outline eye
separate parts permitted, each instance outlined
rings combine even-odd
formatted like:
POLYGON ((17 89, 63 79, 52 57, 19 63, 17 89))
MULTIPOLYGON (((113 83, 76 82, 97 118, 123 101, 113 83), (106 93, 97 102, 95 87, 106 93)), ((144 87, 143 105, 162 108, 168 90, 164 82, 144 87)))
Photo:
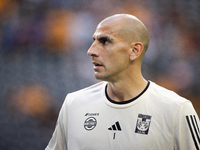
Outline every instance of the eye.
POLYGON ((108 37, 102 37, 98 39, 101 44, 105 45, 110 43, 110 41, 108 37))

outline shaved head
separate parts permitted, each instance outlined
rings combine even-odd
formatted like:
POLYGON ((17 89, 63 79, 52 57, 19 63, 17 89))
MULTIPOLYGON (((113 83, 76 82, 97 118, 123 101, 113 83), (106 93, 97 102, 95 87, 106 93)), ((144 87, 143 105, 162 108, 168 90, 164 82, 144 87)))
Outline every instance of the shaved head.
POLYGON ((142 43, 144 48, 143 49, 143 53, 145 53, 148 48, 149 42, 149 34, 147 29, 143 23, 136 17, 132 15, 126 14, 118 14, 111 16, 107 18, 100 22, 101 23, 97 26, 103 25, 107 23, 113 22, 113 26, 119 25, 118 34, 122 35, 123 36, 125 41, 129 43, 136 42, 140 42, 142 43))
POLYGON ((134 16, 126 14, 118 14, 109 17, 100 22, 97 27, 93 35, 93 39, 94 41, 87 53, 90 56, 92 56, 92 61, 94 65, 95 77, 102 80, 115 82, 123 78, 132 78, 134 74, 137 76, 141 76, 141 67, 143 58, 146 51, 148 47, 149 41, 149 37, 147 29, 144 25, 139 19, 134 16))

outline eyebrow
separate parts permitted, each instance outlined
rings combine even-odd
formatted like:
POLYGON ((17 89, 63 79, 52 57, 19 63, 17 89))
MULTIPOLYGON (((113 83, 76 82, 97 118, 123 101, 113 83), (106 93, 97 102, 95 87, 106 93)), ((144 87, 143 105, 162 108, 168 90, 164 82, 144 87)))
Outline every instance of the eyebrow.
MULTIPOLYGON (((103 36, 96 39, 99 41, 106 40, 111 41, 113 40, 109 37, 107 36, 103 36)), ((93 40, 95 40, 95 37, 93 35, 93 40)))

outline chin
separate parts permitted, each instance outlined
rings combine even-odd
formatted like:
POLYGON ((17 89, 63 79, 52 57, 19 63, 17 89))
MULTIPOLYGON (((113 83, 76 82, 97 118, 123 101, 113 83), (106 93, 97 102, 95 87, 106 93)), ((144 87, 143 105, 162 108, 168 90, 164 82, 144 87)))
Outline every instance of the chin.
POLYGON ((94 77, 99 80, 104 80, 105 77, 102 75, 99 74, 101 73, 95 72, 94 77))
POLYGON ((100 75, 99 73, 95 73, 94 75, 97 80, 108 81, 110 81, 108 77, 104 75, 100 75))
POLYGON ((94 77, 98 80, 103 80, 103 78, 95 75, 94 77))

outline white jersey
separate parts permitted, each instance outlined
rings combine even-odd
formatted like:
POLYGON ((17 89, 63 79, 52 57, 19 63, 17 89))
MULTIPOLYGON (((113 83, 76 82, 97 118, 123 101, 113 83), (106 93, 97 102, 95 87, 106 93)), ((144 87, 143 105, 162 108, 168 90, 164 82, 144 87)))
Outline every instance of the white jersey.
POLYGON ((60 112, 55 130, 46 150, 200 150, 200 142, 199 119, 190 101, 187 100, 179 96, 173 92, 159 86, 152 82, 146 88, 139 96, 129 101, 122 103, 115 102, 109 99, 105 91, 107 82, 101 82, 92 86, 67 95, 60 112))

